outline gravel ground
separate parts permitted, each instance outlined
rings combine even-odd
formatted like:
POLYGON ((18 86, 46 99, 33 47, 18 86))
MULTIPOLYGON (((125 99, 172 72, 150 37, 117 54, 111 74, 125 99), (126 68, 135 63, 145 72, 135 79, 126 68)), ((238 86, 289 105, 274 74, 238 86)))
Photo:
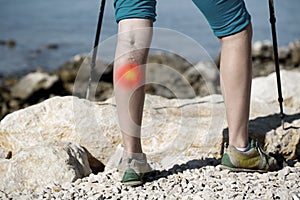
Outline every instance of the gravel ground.
POLYGON ((40 189, 35 193, 26 192, 7 194, 0 190, 0 199, 86 199, 90 200, 113 199, 205 199, 292 199, 296 200, 300 199, 300 163, 296 163, 292 168, 288 166, 277 172, 259 173, 248 173, 242 172, 238 173, 230 172, 227 170, 222 170, 217 166, 218 161, 211 159, 207 159, 203 161, 197 160, 193 160, 181 165, 175 165, 172 169, 156 171, 150 176, 146 178, 146 184, 136 187, 125 187, 119 182, 118 174, 115 169, 110 169, 96 175, 92 174, 88 177, 79 179, 72 183, 58 184, 49 185, 40 189))

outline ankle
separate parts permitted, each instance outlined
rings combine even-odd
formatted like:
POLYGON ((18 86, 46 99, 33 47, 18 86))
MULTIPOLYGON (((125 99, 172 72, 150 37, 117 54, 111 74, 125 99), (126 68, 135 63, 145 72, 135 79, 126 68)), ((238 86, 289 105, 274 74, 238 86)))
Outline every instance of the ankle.
POLYGON ((132 155, 139 154, 143 154, 143 152, 141 148, 128 148, 124 147, 124 152, 126 152, 126 155, 132 155))
POLYGON ((238 149, 244 149, 249 147, 249 143, 248 138, 247 140, 233 141, 229 141, 229 145, 233 146, 238 149))
POLYGON ((132 158, 138 160, 144 160, 146 159, 146 155, 142 152, 134 152, 128 151, 124 149, 123 154, 123 156, 121 157, 126 158, 132 158))
POLYGON ((242 148, 238 147, 235 147, 238 151, 243 152, 245 152, 249 150, 250 148, 250 144, 248 144, 247 147, 242 148))

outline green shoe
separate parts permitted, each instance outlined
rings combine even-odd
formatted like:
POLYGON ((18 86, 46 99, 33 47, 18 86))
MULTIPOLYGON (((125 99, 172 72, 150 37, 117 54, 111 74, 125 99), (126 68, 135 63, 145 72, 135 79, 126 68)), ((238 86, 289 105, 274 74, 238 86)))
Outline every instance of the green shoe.
POLYGON ((147 164, 147 160, 145 154, 143 154, 143 157, 145 157, 141 160, 139 160, 131 158, 121 158, 120 162, 119 163, 118 169, 121 179, 121 181, 124 185, 129 186, 137 186, 143 184, 143 177, 145 173, 152 171, 152 169, 148 163, 147 164))
POLYGON ((264 172, 278 170, 279 168, 277 161, 266 153, 251 139, 250 145, 250 149, 246 152, 242 152, 238 150, 233 146, 229 145, 228 146, 225 150, 222 158, 220 168, 223 169, 228 169, 232 171, 243 172, 243 171, 248 172, 264 172))

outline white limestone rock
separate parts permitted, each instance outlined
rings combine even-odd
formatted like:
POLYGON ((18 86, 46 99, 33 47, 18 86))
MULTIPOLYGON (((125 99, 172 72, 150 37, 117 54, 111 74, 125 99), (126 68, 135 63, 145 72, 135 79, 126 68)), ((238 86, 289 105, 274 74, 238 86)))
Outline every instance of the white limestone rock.
POLYGON ((46 90, 50 88, 56 83, 57 83, 59 79, 58 76, 54 75, 50 75, 46 73, 38 72, 33 72, 35 73, 30 73, 22 78, 18 83, 11 88, 11 93, 12 97, 21 99, 25 100, 29 98, 36 92, 40 90, 46 90))
POLYGON ((71 182, 90 174, 91 170, 89 166, 86 153, 80 146, 69 143, 58 143, 49 145, 45 144, 25 148, 20 151, 10 159, 0 159, 0 175, 1 179, 0 186, 0 190, 10 193, 16 191, 22 191, 26 190, 33 191, 37 189, 41 186, 44 186, 51 183, 58 183, 71 182))

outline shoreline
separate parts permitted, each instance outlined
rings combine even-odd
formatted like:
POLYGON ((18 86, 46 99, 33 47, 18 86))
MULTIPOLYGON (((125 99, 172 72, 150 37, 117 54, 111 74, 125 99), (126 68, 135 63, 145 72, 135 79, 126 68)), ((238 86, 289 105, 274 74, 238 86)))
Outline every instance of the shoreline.
MULTIPOLYGON (((273 55, 272 42, 268 40, 261 41, 256 41, 252 43, 252 53, 253 67, 254 69, 261 65, 269 62, 273 62, 273 55)), ((279 46, 278 49, 279 57, 279 61, 283 68, 287 67, 292 68, 296 66, 290 66, 297 64, 297 68, 299 65, 299 57, 300 39, 292 40, 287 46, 279 46), (292 55, 295 58, 291 58, 292 55)), ((69 59, 65 59, 65 61, 50 70, 45 69, 45 67, 36 66, 35 68, 31 69, 24 69, 19 72, 5 73, 0 73, 0 81, 4 80, 2 79, 19 79, 26 75, 26 74, 31 73, 37 71, 43 71, 49 73, 51 73, 58 70, 62 67, 69 61, 79 56, 88 56, 88 53, 81 53, 73 56, 69 59)), ((7 40, 0 40, 0 46, 8 46, 8 48, 13 48, 17 45, 15 40, 11 39, 7 40)), ((45 46, 46 50, 54 51, 59 49, 60 45, 56 43, 50 43, 45 46)), ((219 62, 219 54, 213 59, 217 66, 219 62)), ((162 53, 158 51, 153 51, 155 52, 149 54, 149 56, 154 55, 162 53)), ((32 52, 41 53, 41 49, 32 52)), ((259 76, 259 73, 252 76, 255 77, 259 76)), ((195 64, 202 61, 198 61, 190 64, 195 64)), ((173 54, 164 54, 167 55, 175 55, 173 54)), ((3 84, 0 82, 0 87, 3 84)), ((262 76, 267 75, 263 74, 262 76)))

